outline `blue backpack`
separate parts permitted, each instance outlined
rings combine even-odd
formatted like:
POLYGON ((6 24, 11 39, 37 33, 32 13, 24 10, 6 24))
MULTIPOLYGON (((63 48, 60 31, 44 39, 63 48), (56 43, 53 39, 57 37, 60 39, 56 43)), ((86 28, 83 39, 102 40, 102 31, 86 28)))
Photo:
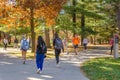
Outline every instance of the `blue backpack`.
POLYGON ((21 49, 26 50, 30 49, 29 48, 29 44, 27 40, 21 40, 23 41, 22 44, 21 49))
POLYGON ((56 38, 55 41, 55 48, 58 49, 62 49, 63 48, 63 44, 61 39, 60 38, 56 38))

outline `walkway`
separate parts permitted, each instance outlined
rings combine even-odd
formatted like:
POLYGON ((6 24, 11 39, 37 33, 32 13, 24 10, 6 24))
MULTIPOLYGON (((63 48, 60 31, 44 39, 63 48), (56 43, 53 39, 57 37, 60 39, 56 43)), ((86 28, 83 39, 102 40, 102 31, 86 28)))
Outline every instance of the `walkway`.
MULTIPOLYGON (((6 53, 8 52, 2 52, 1 48, 0 51, 1 51, 0 54, 0 80, 90 80, 88 79, 84 76, 80 70, 80 63, 82 63, 86 60, 90 58, 98 57, 103 56, 110 56, 102 53, 105 53, 105 50, 90 50, 86 52, 80 52, 79 56, 73 55, 73 53, 68 54, 70 55, 65 54, 65 56, 61 58, 61 62, 60 66, 61 66, 60 68, 56 67, 55 62, 55 60, 54 59, 46 60, 45 59, 44 70, 42 74, 36 74, 36 69, 35 60, 28 60, 25 65, 22 64, 22 60, 15 57, 11 57, 11 56, 6 53)), ((13 49, 10 50, 14 51, 13 49)))

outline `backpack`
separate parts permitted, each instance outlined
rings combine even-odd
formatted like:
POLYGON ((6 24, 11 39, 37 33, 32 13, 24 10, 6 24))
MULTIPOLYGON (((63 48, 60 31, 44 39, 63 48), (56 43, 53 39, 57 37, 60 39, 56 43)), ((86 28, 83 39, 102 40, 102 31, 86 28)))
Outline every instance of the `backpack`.
POLYGON ((42 53, 47 53, 47 48, 45 43, 43 43, 42 46, 42 53))
POLYGON ((18 39, 16 39, 15 38, 14 43, 18 43, 18 39))
POLYGON ((29 42, 28 44, 27 40, 21 40, 23 41, 22 44, 21 49, 26 50, 30 49, 29 48, 29 42))
POLYGON ((61 39, 60 38, 56 38, 55 41, 55 48, 58 49, 62 49, 63 48, 63 44, 61 39))
POLYGON ((39 47, 37 49, 39 54, 43 53, 41 54, 47 53, 47 48, 45 43, 41 43, 43 44, 41 45, 36 46, 39 47))

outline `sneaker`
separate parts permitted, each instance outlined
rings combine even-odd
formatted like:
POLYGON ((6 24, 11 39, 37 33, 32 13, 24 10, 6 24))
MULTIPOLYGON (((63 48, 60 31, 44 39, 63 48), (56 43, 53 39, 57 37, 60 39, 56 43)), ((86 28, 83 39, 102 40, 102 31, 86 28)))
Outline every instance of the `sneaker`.
POLYGON ((25 61, 23 61, 23 64, 25 64, 25 61))
POLYGON ((40 74, 40 69, 38 69, 37 72, 37 74, 40 74))
POLYGON ((76 53, 75 51, 75 55, 78 55, 77 51, 76 53))
POLYGON ((60 67, 60 64, 56 64, 56 67, 60 67))

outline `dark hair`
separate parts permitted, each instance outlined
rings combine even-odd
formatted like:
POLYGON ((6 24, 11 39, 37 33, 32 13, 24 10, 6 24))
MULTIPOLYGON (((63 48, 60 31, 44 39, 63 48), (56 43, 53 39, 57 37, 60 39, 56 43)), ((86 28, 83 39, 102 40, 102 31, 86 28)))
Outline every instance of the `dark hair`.
POLYGON ((42 52, 42 48, 43 44, 45 44, 44 40, 43 40, 42 36, 38 36, 37 47, 37 51, 42 52))
POLYGON ((44 41, 42 37, 43 36, 38 36, 38 45, 43 43, 44 41))
POLYGON ((55 38, 59 38, 58 34, 56 32, 55 34, 55 38))

